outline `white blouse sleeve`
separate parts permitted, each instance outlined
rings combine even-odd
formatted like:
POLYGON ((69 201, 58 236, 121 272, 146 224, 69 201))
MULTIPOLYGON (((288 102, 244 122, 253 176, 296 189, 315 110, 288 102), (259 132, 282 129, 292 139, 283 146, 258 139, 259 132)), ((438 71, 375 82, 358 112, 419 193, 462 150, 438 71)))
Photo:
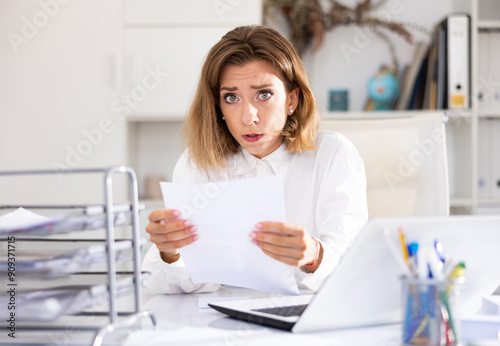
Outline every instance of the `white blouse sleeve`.
POLYGON ((155 244, 153 244, 148 251, 143 261, 142 270, 145 271, 150 272, 150 276, 144 280, 144 285, 152 293, 174 294, 183 293, 191 293, 214 292, 221 286, 218 284, 205 283, 199 284, 194 284, 190 277, 182 258, 171 264, 164 262, 161 258, 158 250, 155 244))
MULTIPOLYGON (((360 230, 365 224, 368 218, 366 190, 366 176, 363 161, 352 143, 342 136, 337 147, 329 157, 325 170, 319 191, 316 212, 316 223, 318 234, 314 235, 320 242, 323 248, 323 256, 321 264, 313 274, 301 273, 300 285, 316 291, 324 280, 335 268, 354 240, 360 230)), ((330 154, 333 148, 329 150, 330 154)))
MULTIPOLYGON (((171 264, 166 263, 161 259, 159 251, 155 244, 152 244, 143 260, 142 269, 144 271, 150 272, 150 276, 144 280, 144 285, 150 292, 155 293, 173 294, 184 293, 191 293, 212 292, 217 290, 222 285, 209 283, 194 284, 190 277, 187 269, 181 257, 179 260, 171 264)), ((174 170, 173 182, 178 183, 201 183, 208 182, 208 176, 198 169, 189 164, 186 150, 178 161, 174 170)))

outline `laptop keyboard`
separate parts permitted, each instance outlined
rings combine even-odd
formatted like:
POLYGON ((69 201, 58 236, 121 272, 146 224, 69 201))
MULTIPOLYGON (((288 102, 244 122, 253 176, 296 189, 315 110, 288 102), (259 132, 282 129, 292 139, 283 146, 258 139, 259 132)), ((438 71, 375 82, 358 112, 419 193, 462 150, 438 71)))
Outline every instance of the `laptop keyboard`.
POLYGON ((307 306, 307 304, 303 304, 305 305, 300 305, 286 306, 270 308, 256 309, 252 309, 252 311, 262 312, 286 317, 296 316, 300 316, 303 312, 307 306))

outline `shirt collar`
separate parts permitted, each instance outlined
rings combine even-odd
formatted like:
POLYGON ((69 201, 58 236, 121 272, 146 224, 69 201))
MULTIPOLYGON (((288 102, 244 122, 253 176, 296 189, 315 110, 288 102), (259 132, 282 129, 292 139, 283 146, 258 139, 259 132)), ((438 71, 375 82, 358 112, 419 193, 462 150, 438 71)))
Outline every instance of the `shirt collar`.
POLYGON ((286 146, 284 142, 275 151, 265 157, 261 159, 258 158, 249 153, 244 149, 240 145, 240 152, 235 156, 234 165, 235 172, 239 175, 243 174, 247 174, 253 170, 254 170, 256 165, 258 161, 264 161, 271 167, 275 174, 285 173, 289 165, 291 153, 285 150, 286 146))

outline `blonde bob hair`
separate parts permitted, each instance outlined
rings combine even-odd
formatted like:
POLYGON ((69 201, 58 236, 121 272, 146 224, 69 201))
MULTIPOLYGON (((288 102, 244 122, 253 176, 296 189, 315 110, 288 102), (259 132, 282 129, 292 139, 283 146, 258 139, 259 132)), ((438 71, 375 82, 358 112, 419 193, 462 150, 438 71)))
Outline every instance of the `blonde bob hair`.
POLYGON ((287 151, 299 153, 305 150, 314 150, 319 121, 316 111, 316 103, 302 63, 294 48, 286 38, 273 29, 263 26, 242 26, 232 30, 222 37, 210 50, 203 66, 200 79, 194 99, 188 114, 183 124, 182 134, 189 152, 189 159, 200 168, 207 170, 225 167, 227 157, 239 151, 239 144, 233 137, 225 124, 219 103, 220 97, 220 79, 225 66, 241 66, 257 60, 269 62, 282 76, 285 81, 285 86, 288 92, 298 88, 299 92, 298 105, 292 116, 288 116, 283 131, 284 140, 287 151))

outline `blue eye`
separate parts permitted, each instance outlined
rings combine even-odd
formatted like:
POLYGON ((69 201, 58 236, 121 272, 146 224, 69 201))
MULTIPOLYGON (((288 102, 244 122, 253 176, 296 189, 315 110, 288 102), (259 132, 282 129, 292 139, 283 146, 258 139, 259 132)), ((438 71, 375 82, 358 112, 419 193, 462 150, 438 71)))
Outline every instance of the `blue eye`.
POLYGON ((238 99, 239 98, 235 95, 233 94, 229 94, 224 96, 224 100, 228 103, 233 103, 237 101, 238 99))
POLYGON ((263 90, 265 91, 260 91, 258 97, 262 100, 267 100, 274 94, 270 91, 269 91, 263 90))

